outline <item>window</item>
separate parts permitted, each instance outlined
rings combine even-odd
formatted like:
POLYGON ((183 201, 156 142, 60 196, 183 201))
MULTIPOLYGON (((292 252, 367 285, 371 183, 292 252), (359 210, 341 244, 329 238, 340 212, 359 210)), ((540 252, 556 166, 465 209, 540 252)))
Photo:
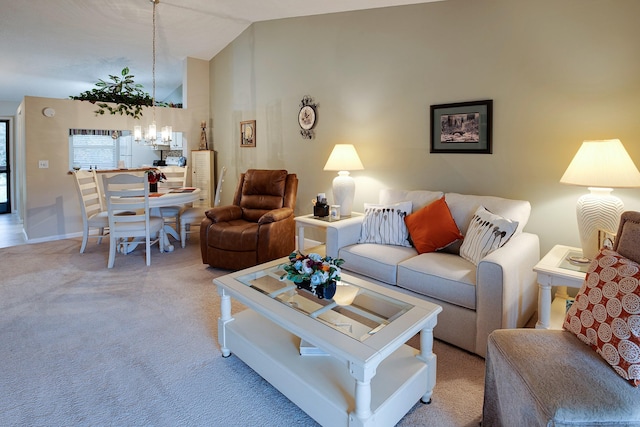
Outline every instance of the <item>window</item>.
POLYGON ((71 167, 79 167, 87 169, 91 167, 96 167, 102 169, 112 169, 116 167, 118 156, 118 132, 107 130, 94 130, 70 129, 69 136, 69 150, 71 167))

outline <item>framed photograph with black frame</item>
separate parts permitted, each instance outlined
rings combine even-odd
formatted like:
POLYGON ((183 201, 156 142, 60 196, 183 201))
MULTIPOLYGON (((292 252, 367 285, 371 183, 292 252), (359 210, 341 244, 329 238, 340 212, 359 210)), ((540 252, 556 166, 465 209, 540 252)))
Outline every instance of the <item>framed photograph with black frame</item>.
POLYGON ((240 128, 241 136, 240 147, 256 147, 256 120, 250 120, 248 121, 244 121, 240 122, 240 128))
POLYGON ((430 153, 467 153, 492 154, 492 100, 477 101, 435 105, 431 105, 430 109, 431 115, 431 140, 430 153))

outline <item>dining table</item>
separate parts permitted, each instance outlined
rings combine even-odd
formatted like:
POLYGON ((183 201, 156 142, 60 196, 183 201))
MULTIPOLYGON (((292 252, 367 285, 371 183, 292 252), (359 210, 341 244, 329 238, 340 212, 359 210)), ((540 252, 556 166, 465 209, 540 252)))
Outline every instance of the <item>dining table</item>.
MULTIPOLYGON (((157 192, 153 192, 149 193, 149 207, 151 216, 161 216, 160 212, 160 208, 170 206, 183 205, 197 201, 200 197, 201 189, 194 187, 182 187, 178 188, 159 188, 157 192)), ((164 224, 164 252, 172 252, 174 247, 169 240, 169 234, 177 240, 180 238, 177 230, 168 224, 164 224)), ((125 252, 129 253, 134 249, 136 245, 127 245, 125 252)))

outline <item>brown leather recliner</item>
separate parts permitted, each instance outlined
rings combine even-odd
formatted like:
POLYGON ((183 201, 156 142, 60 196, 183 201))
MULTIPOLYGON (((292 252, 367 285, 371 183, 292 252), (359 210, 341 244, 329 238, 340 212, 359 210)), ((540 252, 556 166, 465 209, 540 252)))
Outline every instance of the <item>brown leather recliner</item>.
POLYGON ((259 170, 251 169, 241 174, 232 205, 215 207, 207 211, 200 228, 200 238, 203 263, 222 269, 237 270, 253 266, 288 255, 295 250, 295 230, 294 211, 297 195, 298 180, 296 174, 290 174, 285 170, 259 170))

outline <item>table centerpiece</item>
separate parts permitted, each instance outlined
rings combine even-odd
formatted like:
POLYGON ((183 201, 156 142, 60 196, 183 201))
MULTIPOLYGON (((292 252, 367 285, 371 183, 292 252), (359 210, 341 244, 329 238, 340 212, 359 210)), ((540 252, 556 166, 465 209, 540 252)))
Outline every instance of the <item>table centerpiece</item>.
POLYGON ((289 264, 283 264, 282 267, 286 274, 281 275, 280 280, 289 280, 295 283, 298 289, 305 289, 320 299, 331 299, 335 295, 336 289, 336 281, 342 280, 340 276, 341 272, 340 266, 344 263, 344 260, 339 258, 323 257, 316 253, 309 253, 307 256, 299 252, 292 252, 289 256, 289 264))
POLYGON ((158 169, 148 169, 145 173, 147 177, 149 184, 149 192, 158 192, 158 182, 163 182, 166 178, 165 174, 158 169))

